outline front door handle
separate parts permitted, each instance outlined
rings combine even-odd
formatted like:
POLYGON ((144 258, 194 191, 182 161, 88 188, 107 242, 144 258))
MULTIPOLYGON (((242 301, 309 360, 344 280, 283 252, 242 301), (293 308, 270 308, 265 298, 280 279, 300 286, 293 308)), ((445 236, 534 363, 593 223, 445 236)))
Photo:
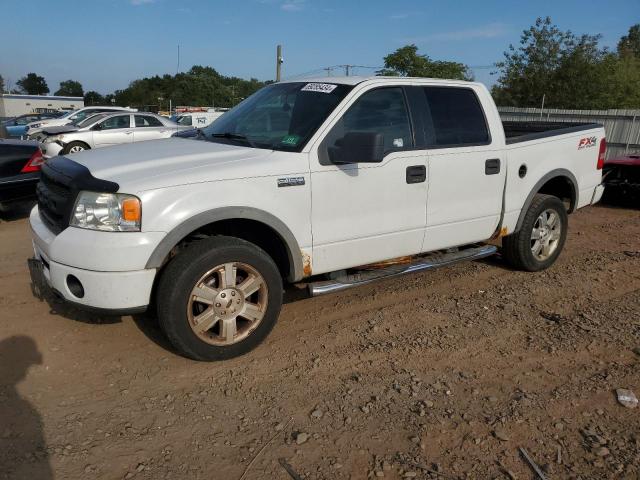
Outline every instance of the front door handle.
POLYGON ((406 184, 412 184, 425 182, 426 178, 426 167, 423 165, 417 165, 413 166, 406 167, 406 184))
POLYGON ((500 159, 487 159, 485 162, 485 174, 488 175, 492 175, 499 174, 500 172, 500 166, 501 164, 500 159))

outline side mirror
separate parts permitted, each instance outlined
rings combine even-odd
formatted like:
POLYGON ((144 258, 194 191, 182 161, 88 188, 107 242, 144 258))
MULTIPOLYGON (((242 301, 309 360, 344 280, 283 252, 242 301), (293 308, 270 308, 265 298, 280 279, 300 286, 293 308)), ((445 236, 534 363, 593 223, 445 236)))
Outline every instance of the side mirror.
POLYGON ((364 163, 378 163, 382 161, 384 156, 384 137, 382 133, 368 132, 351 132, 346 134, 343 138, 337 140, 333 146, 328 147, 328 156, 332 163, 337 164, 364 163))
POLYGON ((97 124, 90 129, 95 130, 97 131, 102 130, 102 125, 99 123, 97 124))

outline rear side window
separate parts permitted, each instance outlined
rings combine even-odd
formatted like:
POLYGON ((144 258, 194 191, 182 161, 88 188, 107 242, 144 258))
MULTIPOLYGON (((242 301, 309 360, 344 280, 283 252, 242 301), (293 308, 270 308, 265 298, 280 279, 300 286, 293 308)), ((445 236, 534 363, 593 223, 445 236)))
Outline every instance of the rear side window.
POLYGON ((425 87, 424 89, 430 114, 431 122, 427 121, 426 129, 427 142, 429 146, 450 146, 450 147, 485 144, 489 143, 489 134, 484 114, 479 101, 474 91, 468 88, 444 87, 425 87))
POLYGON ((135 127, 162 127, 163 125, 157 118, 149 116, 135 115, 135 127))

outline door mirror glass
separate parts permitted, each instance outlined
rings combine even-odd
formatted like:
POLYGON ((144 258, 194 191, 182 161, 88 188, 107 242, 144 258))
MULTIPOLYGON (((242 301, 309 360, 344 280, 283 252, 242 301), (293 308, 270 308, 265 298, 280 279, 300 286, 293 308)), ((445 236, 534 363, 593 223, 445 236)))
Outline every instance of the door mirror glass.
POLYGON ((328 147, 328 155, 332 163, 337 164, 362 163, 378 163, 382 161, 384 157, 385 148, 384 143, 384 136, 382 133, 370 132, 349 132, 343 137, 337 140, 332 146, 328 147))
POLYGON ((102 123, 99 123, 95 125, 90 129, 97 131, 102 130, 102 123))

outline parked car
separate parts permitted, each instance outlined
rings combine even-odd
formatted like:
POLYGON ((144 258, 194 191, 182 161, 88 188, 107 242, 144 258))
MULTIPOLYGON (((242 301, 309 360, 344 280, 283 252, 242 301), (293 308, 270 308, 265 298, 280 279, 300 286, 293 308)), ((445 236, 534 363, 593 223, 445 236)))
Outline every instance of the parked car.
POLYGON ((0 138, 20 138, 26 135, 27 125, 29 123, 45 119, 57 118, 63 115, 65 112, 60 111, 58 112, 52 112, 28 114, 13 118, 8 119, 0 122, 0 138))
POLYGON ((200 112, 187 112, 173 116, 172 119, 181 126, 190 126, 196 128, 203 128, 209 125, 224 114, 224 111, 220 111, 210 110, 212 111, 200 112))
POLYGON ((36 142, 13 139, 0 139, 0 210, 7 210, 16 203, 36 199, 35 192, 40 175, 40 171, 43 160, 42 154, 36 142))
POLYGON ((549 125, 543 132, 514 124, 504 126, 489 92, 481 83, 396 77, 340 78, 281 82, 264 87, 201 132, 199 139, 170 138, 145 145, 130 145, 52 158, 44 167, 38 189, 38 204, 29 219, 36 253, 29 262, 34 284, 52 287, 66 301, 86 308, 121 313, 144 310, 154 300, 161 327, 178 352, 197 360, 227 359, 250 351, 266 337, 279 317, 285 281, 306 285, 312 295, 331 293, 380 279, 493 255, 499 248, 484 242, 501 237, 503 259, 526 272, 546 269, 556 261, 567 238, 567 214, 601 200, 603 163, 606 146, 604 129, 599 124, 549 125))
POLYGON ((71 124, 51 127, 47 126, 33 138, 39 141, 45 158, 49 158, 61 154, 75 153, 90 149, 129 143, 167 138, 177 131, 189 129, 192 127, 180 126, 163 117, 150 113, 137 113, 133 114, 123 113, 99 113, 87 118, 77 125, 71 124))
POLYGON ((72 123, 77 123, 94 114, 98 113, 123 111, 134 112, 138 110, 121 107, 97 106, 91 106, 68 112, 60 117, 53 119, 45 119, 32 122, 27 125, 27 134, 30 138, 37 134, 40 130, 46 126, 50 127, 55 126, 60 126, 72 123))
POLYGON ((640 208, 640 154, 631 154, 606 160, 604 164, 603 175, 603 183, 606 185, 605 194, 607 200, 628 203, 640 208))

